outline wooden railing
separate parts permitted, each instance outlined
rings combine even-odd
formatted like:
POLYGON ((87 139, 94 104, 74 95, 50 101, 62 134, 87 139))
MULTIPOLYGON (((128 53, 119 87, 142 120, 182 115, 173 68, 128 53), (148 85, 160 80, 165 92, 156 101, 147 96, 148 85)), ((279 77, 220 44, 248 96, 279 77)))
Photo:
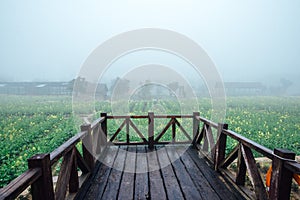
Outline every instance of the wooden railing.
POLYGON ((38 154, 27 160, 29 169, 5 187, 0 190, 0 199, 14 199, 27 188, 31 186, 32 199, 64 199, 67 194, 74 194, 79 190, 80 184, 87 178, 94 168, 96 158, 104 151, 106 146, 111 145, 140 145, 138 144, 147 145, 151 149, 157 144, 171 144, 190 143, 203 155, 210 161, 214 169, 222 173, 240 189, 244 189, 247 175, 252 184, 256 199, 289 199, 290 195, 293 174, 300 174, 300 164, 295 161, 295 153, 286 150, 276 149, 273 151, 250 140, 232 131, 228 130, 228 124, 216 123, 202 117, 196 112, 191 115, 155 115, 151 111, 148 115, 140 116, 109 116, 105 113, 101 114, 100 118, 96 120, 92 123, 81 126, 81 132, 71 138, 65 143, 49 154, 38 154), (270 187, 268 191, 260 174, 252 151, 255 151, 272 160, 272 166, 273 170, 272 174, 270 187), (117 130, 113 133, 108 133, 107 121, 113 119, 123 120, 117 130), (55 188, 53 185, 53 181, 52 168, 62 159, 57 181, 55 188), (155 132, 155 119, 167 119, 168 121, 162 130, 155 132), (147 127, 144 131, 140 131, 132 119, 146 120, 147 127), (184 118, 191 119, 191 130, 186 130, 180 122, 179 118, 184 118), (226 152, 228 138, 231 138, 238 143, 230 152, 226 152), (227 168, 237 159, 236 173, 233 177, 227 168), (130 141, 130 126, 141 140, 139 141, 130 141), (123 142, 115 140, 124 128, 125 130, 126 138, 123 142), (177 130, 178 128, 187 140, 183 141, 177 140, 177 130), (166 141, 161 140, 170 128, 172 137, 166 141), (81 169, 82 173, 80 177, 77 168, 81 169), (78 149, 81 145, 83 153, 78 149))
POLYGON ((31 191, 32 199, 43 199, 47 200, 58 199, 65 199, 67 192, 70 194, 77 192, 81 183, 88 177, 94 168, 95 160, 95 155, 100 154, 103 150, 98 142, 101 141, 101 134, 99 134, 102 129, 100 128, 106 119, 105 117, 102 117, 91 124, 81 126, 81 131, 59 147, 49 154, 38 154, 28 159, 28 167, 29 169, 14 180, 5 187, 0 189, 0 199, 14 199, 31 185, 31 191), (53 180, 52 167, 56 165, 62 159, 56 185, 54 188, 53 180), (81 141, 82 155, 78 149, 78 148, 81 141), (81 170, 82 174, 79 177, 78 168, 81 170))
MULTIPOLYGON (((138 116, 107 116, 107 119, 119 119, 123 120, 119 127, 112 135, 108 140, 111 144, 120 145, 136 145, 140 144, 147 145, 152 149, 155 144, 166 144, 170 143, 183 144, 187 144, 192 142, 192 137, 185 129, 177 119, 188 118, 192 119, 194 117, 191 115, 155 115, 151 111, 148 115, 138 116), (148 129, 147 133, 143 133, 140 131, 132 120, 133 119, 143 119, 148 121, 148 129), (155 119, 169 119, 168 123, 165 126, 159 133, 155 134, 154 131, 154 123, 155 119), (119 141, 115 141, 116 138, 124 128, 125 126, 126 132, 126 141, 121 142, 119 141), (139 137, 141 141, 130 141, 130 133, 129 128, 131 127, 139 137), (177 126, 187 139, 184 141, 177 141, 177 132, 176 130, 177 126), (170 128, 172 133, 171 139, 166 141, 162 141, 162 137, 166 134, 170 128)), ((107 137, 107 131, 106 134, 107 137)))
POLYGON ((218 124, 199 116, 199 113, 194 113, 194 134, 195 136, 193 142, 194 147, 200 150, 201 154, 207 158, 216 170, 221 172, 241 189, 245 190, 246 175, 249 178, 254 192, 254 198, 259 199, 290 199, 292 180, 294 174, 300 175, 300 164, 295 161, 295 153, 288 150, 278 149, 271 150, 228 129, 228 125, 226 124, 218 123, 218 124), (272 170, 271 183, 269 189, 265 186, 264 181, 260 173, 255 159, 253 154, 253 150, 272 160, 272 170), (228 137, 236 141, 237 145, 230 152, 226 153, 227 143, 228 137), (227 169, 237 158, 237 167, 236 165, 235 176, 227 169), (200 132, 200 124, 203 124, 200 132), (215 129, 216 134, 213 133, 213 129, 215 129))

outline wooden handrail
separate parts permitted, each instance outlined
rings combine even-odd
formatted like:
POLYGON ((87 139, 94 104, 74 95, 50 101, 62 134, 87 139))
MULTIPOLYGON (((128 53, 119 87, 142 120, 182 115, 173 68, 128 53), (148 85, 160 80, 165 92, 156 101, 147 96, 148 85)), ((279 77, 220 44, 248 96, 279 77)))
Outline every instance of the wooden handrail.
POLYGON ((97 119, 91 123, 91 128, 93 129, 94 128, 105 120, 105 117, 101 117, 97 119))
MULTIPOLYGON (((64 198, 67 192, 67 184, 69 183, 69 192, 76 192, 78 188, 77 166, 81 169, 84 174, 88 173, 93 169, 95 161, 94 154, 94 150, 98 154, 101 150, 100 145, 105 146, 109 140, 107 138, 107 119, 124 119, 123 126, 119 128, 110 140, 114 139, 123 127, 126 127, 127 145, 143 145, 148 144, 149 148, 153 148, 153 144, 167 144, 171 142, 179 144, 184 144, 193 142, 195 146, 199 145, 203 142, 202 149, 208 153, 207 156, 211 156, 210 160, 212 161, 215 170, 225 170, 237 157, 238 161, 238 167, 237 179, 233 181, 238 185, 243 185, 245 181, 246 169, 251 177, 251 180, 254 185, 254 190, 256 194, 256 198, 268 198, 265 193, 261 179, 256 165, 252 150, 254 150, 272 160, 274 173, 278 173, 288 183, 284 184, 279 181, 275 174, 273 174, 271 184, 270 194, 274 199, 287 198, 291 181, 291 175, 296 174, 300 174, 300 164, 293 160, 294 153, 279 150, 273 151, 231 130, 228 130, 226 124, 219 124, 205 118, 199 116, 198 111, 191 115, 154 115, 154 113, 148 113, 148 115, 112 116, 102 113, 100 118, 89 124, 81 126, 81 131, 67 141, 49 154, 42 154, 34 156, 28 160, 30 169, 25 172, 14 180, 4 188, 0 189, 0 199, 11 199, 15 198, 30 185, 34 186, 32 195, 36 198, 47 197, 47 194, 42 194, 36 189, 41 189, 45 191, 50 190, 49 195, 49 199, 60 198, 64 198), (58 181, 59 188, 54 189, 52 183, 52 175, 50 169, 61 157, 63 160, 58 181), (154 139, 154 119, 160 118, 171 119, 164 128, 154 139), (148 139, 135 125, 131 119, 148 119, 148 139), (189 118, 193 119, 192 139, 187 132, 181 125, 177 118, 189 118), (229 137, 239 142, 233 151, 226 155, 226 138, 229 137), (129 141, 129 129, 130 125, 142 140, 141 142, 129 141), (189 141, 176 141, 176 126, 182 131, 189 141), (169 128, 172 129, 172 141, 160 141, 160 139, 169 128), (82 140, 83 157, 75 147, 82 140), (217 129, 217 135, 218 141, 214 139, 212 128, 217 129), (96 148, 93 148, 93 141, 96 141, 96 148), (203 124, 201 132, 199 124, 203 124)), ((114 142, 114 144, 125 144, 122 142, 114 142)))
POLYGON ((206 124, 211 126, 212 127, 217 129, 218 128, 218 124, 205 118, 200 116, 196 116, 196 119, 200 121, 205 123, 206 124))
POLYGON ((25 172, 19 176, 11 182, 5 187, 0 189, 0 199, 15 199, 20 194, 30 185, 36 181, 42 174, 41 169, 37 168, 33 169, 30 169, 25 172))
POLYGON ((64 143, 56 149, 50 153, 50 160, 52 166, 55 163, 62 157, 72 149, 82 138, 86 136, 88 132, 87 131, 83 131, 81 132, 80 132, 71 138, 66 142, 64 143))
POLYGON ((285 162, 284 166, 289 170, 295 174, 296 174, 300 175, 300 163, 293 161, 294 162, 288 161, 286 162, 285 162))
POLYGON ((194 146, 208 153, 204 154, 213 165, 216 170, 224 171, 224 175, 228 175, 228 179, 232 179, 232 175, 230 175, 226 172, 226 168, 236 159, 238 159, 236 176, 236 180, 231 180, 238 185, 244 185, 246 173, 248 170, 248 175, 252 183, 256 199, 289 199, 293 174, 300 174, 300 163, 295 162, 295 154, 287 150, 276 149, 273 151, 233 131, 222 128, 223 124, 217 124, 211 121, 196 115, 194 115, 194 119, 204 123, 201 132, 194 130, 196 134, 193 142, 194 146), (264 156, 272 160, 273 172, 269 195, 267 195, 266 190, 258 170, 253 154, 252 149, 260 153, 264 156), (238 145, 226 157, 225 153, 226 149, 226 137, 230 137, 238 142, 238 145), (215 128, 218 129, 218 142, 209 144, 209 138, 213 138, 211 128, 215 128), (203 141, 203 146, 197 147, 197 146, 203 141))
POLYGON ((251 140, 239 134, 234 132, 235 131, 227 130, 223 130, 223 133, 238 141, 252 149, 253 149, 265 156, 269 158, 269 159, 273 159, 274 153, 273 155, 273 151, 251 140))

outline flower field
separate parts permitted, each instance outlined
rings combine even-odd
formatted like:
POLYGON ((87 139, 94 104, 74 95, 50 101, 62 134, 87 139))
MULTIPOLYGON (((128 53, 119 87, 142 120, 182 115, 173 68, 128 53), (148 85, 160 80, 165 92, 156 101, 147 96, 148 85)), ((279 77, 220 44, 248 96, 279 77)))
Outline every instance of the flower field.
MULTIPOLYGON (((78 119, 72 115, 72 101, 70 97, 52 96, 0 96, 0 187, 2 187, 27 169, 27 159, 37 153, 51 152, 69 138, 79 131, 78 119)), ((227 102, 226 116, 225 123, 229 123, 229 129, 241 134, 271 149, 275 147, 287 148, 300 155, 300 97, 228 97, 227 102)), ((140 114, 145 115, 150 111, 161 114, 181 114, 178 102, 167 101, 134 102, 130 102, 128 106, 130 114, 140 114)), ((95 102, 95 116, 99 116, 99 112, 106 112, 111 114, 111 104, 108 102, 95 102)), ((210 99, 203 99, 199 110, 202 116, 209 118, 211 110, 210 99)), ((110 133, 118 128, 115 123, 109 122, 108 127, 110 133)), ((155 125, 158 130, 162 130, 166 122, 162 122, 155 125)), ((142 122, 134 121, 140 129, 148 123, 142 122)), ((133 141, 136 138, 132 136, 133 141)), ((164 137, 168 137, 167 133, 164 137)))

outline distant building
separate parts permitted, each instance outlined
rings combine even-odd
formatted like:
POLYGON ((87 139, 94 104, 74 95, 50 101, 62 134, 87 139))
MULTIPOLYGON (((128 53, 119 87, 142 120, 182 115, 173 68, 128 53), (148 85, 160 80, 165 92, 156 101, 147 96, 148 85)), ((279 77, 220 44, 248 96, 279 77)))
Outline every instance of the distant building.
POLYGON ((218 88, 224 87, 225 89, 226 95, 232 96, 249 95, 260 95, 264 93, 266 89, 266 88, 262 83, 258 82, 223 82, 225 83, 217 83, 215 87, 218 88), (223 86, 221 85, 223 84, 223 86))
POLYGON ((0 82, 0 94, 22 95, 71 95, 70 84, 69 82, 0 82))

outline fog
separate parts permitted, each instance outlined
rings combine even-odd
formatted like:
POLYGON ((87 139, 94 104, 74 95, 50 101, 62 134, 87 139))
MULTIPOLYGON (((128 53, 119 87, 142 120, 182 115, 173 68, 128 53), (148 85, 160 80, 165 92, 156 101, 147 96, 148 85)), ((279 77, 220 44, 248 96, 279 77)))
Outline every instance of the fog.
MULTIPOLYGON (((299 11, 300 2, 295 0, 283 1, 243 1, 235 0, 223 2, 215 1, 162 1, 154 0, 104 1, 91 1, 87 2, 79 1, 27 1, 5 0, 0 2, 0 23, 1 27, 0 36, 0 82, 39 81, 69 81, 77 77, 83 63, 93 50, 102 43, 114 36, 127 31, 143 28, 158 28, 171 30, 187 36, 199 44, 213 61, 224 82, 259 82, 271 90, 282 87, 285 80, 289 82, 288 94, 295 95, 300 94, 300 61, 299 57, 300 49, 300 15, 299 11)), ((153 63, 166 63, 170 66, 180 71, 183 67, 174 57, 162 56, 155 56, 153 63)), ((128 66, 135 65, 138 59, 140 65, 149 63, 149 56, 129 56, 126 62, 128 66)), ((121 70, 110 71, 111 76, 99 81, 110 82, 119 75, 121 70)), ((119 67, 123 67, 125 62, 120 62, 119 67)))

